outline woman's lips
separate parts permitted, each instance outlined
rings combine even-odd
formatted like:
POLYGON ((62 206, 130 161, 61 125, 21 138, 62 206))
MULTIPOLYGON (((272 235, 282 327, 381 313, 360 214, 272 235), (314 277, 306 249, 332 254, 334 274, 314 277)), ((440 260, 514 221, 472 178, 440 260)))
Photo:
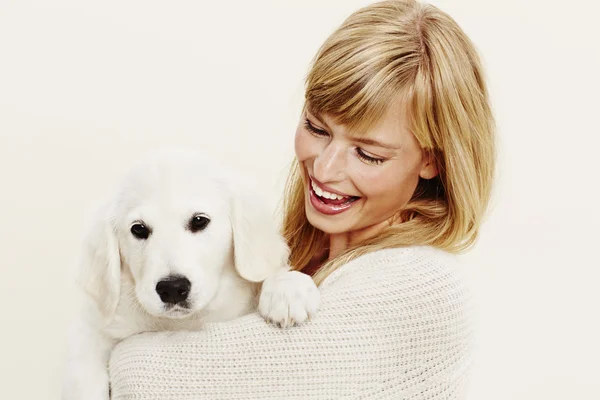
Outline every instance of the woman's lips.
POLYGON ((339 200, 343 203, 339 204, 327 204, 315 193, 309 180, 307 187, 309 194, 309 200, 311 204, 315 209, 321 213, 328 215, 335 215, 343 212, 347 210, 355 204, 359 197, 351 197, 346 200, 339 200))

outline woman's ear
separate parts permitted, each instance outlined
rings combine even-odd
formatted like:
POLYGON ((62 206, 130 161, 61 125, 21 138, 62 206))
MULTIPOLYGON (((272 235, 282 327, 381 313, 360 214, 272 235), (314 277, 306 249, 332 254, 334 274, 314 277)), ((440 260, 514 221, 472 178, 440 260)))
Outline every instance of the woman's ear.
POLYGON ((109 213, 110 206, 105 205, 96 212, 85 234, 79 261, 79 271, 78 282, 86 294, 92 298, 97 306, 103 319, 107 322, 111 320, 115 313, 120 293, 121 263, 117 237, 109 213))
POLYGON ((261 282, 269 276, 279 271, 287 265, 289 254, 289 250, 266 203, 266 200, 253 189, 245 187, 236 187, 231 190, 230 215, 233 237, 233 246, 235 267, 241 277, 251 282, 261 282))
POLYGON ((423 150, 423 158, 420 171, 419 176, 424 179, 431 179, 437 176, 439 172, 437 164, 437 159, 436 159, 434 151, 430 150, 423 150))

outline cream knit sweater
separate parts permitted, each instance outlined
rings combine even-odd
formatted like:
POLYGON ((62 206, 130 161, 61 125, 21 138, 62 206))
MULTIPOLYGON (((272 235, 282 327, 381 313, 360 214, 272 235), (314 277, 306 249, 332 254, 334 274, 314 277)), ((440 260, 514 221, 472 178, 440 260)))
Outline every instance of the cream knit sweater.
POLYGON ((457 268, 455 256, 430 247, 411 247, 381 250, 359 257, 336 270, 321 285, 321 310, 312 320, 301 326, 283 329, 268 325, 256 312, 228 322, 210 323, 202 332, 173 332, 145 333, 125 339, 113 351, 109 366, 113 400, 134 399, 178 400, 201 399, 393 399, 430 400, 462 398, 470 362, 470 351, 473 338, 468 291, 457 268))

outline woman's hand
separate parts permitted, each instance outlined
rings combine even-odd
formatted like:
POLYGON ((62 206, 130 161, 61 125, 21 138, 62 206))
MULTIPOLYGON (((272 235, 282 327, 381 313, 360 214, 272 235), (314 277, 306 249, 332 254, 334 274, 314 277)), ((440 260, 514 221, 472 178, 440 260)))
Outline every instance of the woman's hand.
POLYGON ((271 276, 263 281, 258 308, 260 315, 265 318, 267 322, 271 322, 284 328, 305 322, 315 315, 320 305, 320 294, 319 290, 310 276, 298 271, 284 271, 271 276))

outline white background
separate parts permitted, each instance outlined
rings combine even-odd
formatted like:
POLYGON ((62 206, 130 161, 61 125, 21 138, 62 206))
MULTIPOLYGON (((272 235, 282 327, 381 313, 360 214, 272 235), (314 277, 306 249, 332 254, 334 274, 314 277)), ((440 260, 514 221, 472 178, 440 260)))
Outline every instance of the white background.
MULTIPOLYGON (((353 0, 239 1, 50 1, 0 0, 0 374, 2 399, 58 399, 67 325, 72 307, 68 272, 80 239, 83 215, 96 198, 105 195, 136 158, 155 148, 179 145, 205 149, 223 162, 237 166, 271 196, 273 206, 280 198, 287 167, 293 156, 293 137, 302 99, 303 80, 311 60, 321 43, 352 11, 370 2, 353 0)), ((600 223, 598 173, 600 64, 598 8, 592 1, 433 1, 456 19, 478 47, 485 64, 499 130, 499 172, 493 205, 476 248, 463 257, 480 312, 479 345, 468 400, 545 399, 600 399, 600 354, 598 230, 600 223)))

